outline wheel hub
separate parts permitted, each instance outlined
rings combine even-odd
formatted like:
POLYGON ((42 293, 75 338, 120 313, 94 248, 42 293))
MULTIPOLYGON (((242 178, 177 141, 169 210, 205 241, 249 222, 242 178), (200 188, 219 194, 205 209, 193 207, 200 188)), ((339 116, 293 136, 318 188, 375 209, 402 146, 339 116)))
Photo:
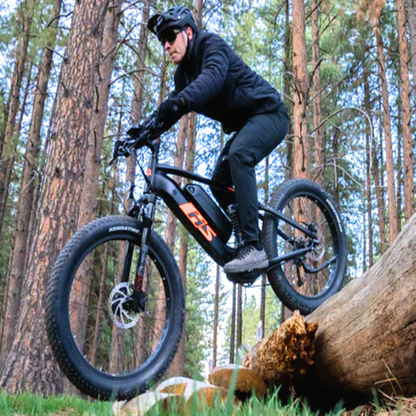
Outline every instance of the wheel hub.
POLYGON ((131 328, 136 325, 139 319, 139 314, 132 312, 132 289, 127 282, 123 282, 116 285, 110 294, 108 301, 109 312, 114 324, 119 328, 123 329, 127 329, 131 328))

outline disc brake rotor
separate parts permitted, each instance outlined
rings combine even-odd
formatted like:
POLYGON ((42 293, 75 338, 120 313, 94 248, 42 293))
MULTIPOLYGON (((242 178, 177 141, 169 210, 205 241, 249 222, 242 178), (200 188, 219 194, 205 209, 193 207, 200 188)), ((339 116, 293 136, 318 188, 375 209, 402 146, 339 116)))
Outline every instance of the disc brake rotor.
POLYGON ((128 329, 136 325, 140 317, 138 313, 134 313, 126 309, 126 303, 131 302, 132 290, 127 282, 123 282, 116 285, 110 294, 108 301, 108 306, 110 315, 113 321, 116 326, 122 329, 128 329))
POLYGON ((313 250, 307 253, 307 258, 315 262, 320 262, 323 258, 326 252, 325 246, 323 243, 323 237, 319 231, 318 232, 317 239, 319 242, 314 248, 313 250))

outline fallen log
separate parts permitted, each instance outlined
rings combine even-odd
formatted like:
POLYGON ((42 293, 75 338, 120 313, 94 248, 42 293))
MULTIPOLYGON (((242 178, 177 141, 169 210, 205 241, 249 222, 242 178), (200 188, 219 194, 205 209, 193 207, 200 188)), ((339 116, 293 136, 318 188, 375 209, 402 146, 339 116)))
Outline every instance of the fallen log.
POLYGON ((297 310, 293 315, 279 327, 273 331, 271 335, 259 341, 249 354, 244 359, 242 364, 252 370, 268 385, 279 385, 283 384, 293 391, 293 386, 296 382, 305 378, 313 363, 314 351, 313 339, 318 325, 305 322, 297 310))
POLYGON ((307 322, 319 324, 315 339, 315 367, 313 384, 321 389, 329 389, 343 396, 371 396, 374 390, 383 392, 388 395, 412 396, 416 395, 416 216, 414 215, 389 249, 376 264, 359 279, 355 279, 342 290, 307 317, 307 322))

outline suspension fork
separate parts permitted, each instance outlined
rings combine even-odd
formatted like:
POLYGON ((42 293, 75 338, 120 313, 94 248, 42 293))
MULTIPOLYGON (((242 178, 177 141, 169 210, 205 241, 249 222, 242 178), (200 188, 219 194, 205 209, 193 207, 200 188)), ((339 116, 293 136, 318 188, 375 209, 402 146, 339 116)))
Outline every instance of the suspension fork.
POLYGON ((133 310, 137 312, 144 311, 147 297, 143 289, 143 285, 148 254, 148 247, 149 247, 151 231, 153 227, 154 218, 156 206, 156 195, 152 194, 148 194, 141 197, 141 202, 144 203, 141 213, 142 215, 143 226, 140 251, 136 270, 133 293, 133 310))

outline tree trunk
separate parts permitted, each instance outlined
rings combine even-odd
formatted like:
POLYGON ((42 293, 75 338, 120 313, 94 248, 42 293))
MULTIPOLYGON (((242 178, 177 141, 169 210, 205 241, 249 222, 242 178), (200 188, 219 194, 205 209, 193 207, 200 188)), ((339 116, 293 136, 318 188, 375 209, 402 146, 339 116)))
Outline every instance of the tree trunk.
POLYGON ((391 245, 398 233, 397 226, 397 218, 396 199, 394 175, 394 169, 393 154, 391 134, 391 123, 386 76, 384 52, 384 47, 380 28, 378 25, 375 29, 376 33, 379 70, 379 75, 381 80, 382 88, 384 123, 385 140, 386 150, 387 185, 388 196, 389 202, 388 201, 389 223, 389 244, 391 245))
POLYGON ((218 337, 219 303, 220 278, 220 268, 218 264, 216 266, 215 295, 214 296, 214 310, 213 333, 213 359, 212 368, 216 368, 217 366, 218 337))
MULTIPOLYGON (((291 43, 292 35, 291 37, 290 14, 290 9, 289 0, 286 0, 285 5, 285 26, 284 57, 284 63, 285 69, 287 73, 284 79, 284 97, 290 98, 291 83, 288 74, 293 74, 293 63, 291 58, 293 58, 293 54, 291 50, 291 43)), ((286 180, 293 177, 293 144, 292 140, 286 140, 287 148, 286 155, 287 155, 285 167, 285 176, 286 180)), ((288 137, 292 137, 293 132, 292 129, 292 123, 289 123, 288 134, 287 132, 288 137)))
POLYGON ((324 178, 323 174, 324 170, 324 147, 323 126, 321 126, 322 119, 321 106, 321 86, 320 55, 320 46, 319 42, 320 38, 319 25, 319 6, 317 0, 311 0, 312 18, 312 45, 313 89, 314 94, 313 105, 313 114, 315 138, 315 170, 314 179, 319 185, 324 186, 324 178))
POLYGON ((243 300, 242 284, 238 284, 237 287, 238 287, 237 294, 237 307, 236 328, 236 345, 237 351, 242 345, 242 332, 243 320, 243 316, 242 312, 243 310, 242 306, 243 300))
POLYGON ((402 114, 403 144, 403 152, 404 156, 403 161, 404 169, 403 173, 404 183, 405 217, 405 221, 408 221, 415 211, 414 204, 415 204, 414 191, 414 168, 412 140, 411 119, 410 91, 409 72, 408 63, 409 59, 408 52, 407 32, 406 27, 405 0, 397 0, 398 13, 399 41, 400 73, 402 85, 401 86, 402 114))
POLYGON ((230 345, 230 364, 233 364, 235 360, 235 332, 236 310, 236 286, 237 286, 234 282, 233 286, 232 295, 232 303, 231 324, 230 345))
POLYGON ((123 0, 113 0, 112 7, 107 10, 103 35, 103 42, 100 60, 100 64, 97 68, 98 72, 96 76, 97 82, 95 86, 95 98, 87 146, 87 154, 83 185, 83 192, 81 201, 80 214, 78 222, 78 228, 92 221, 96 215, 96 210, 99 174, 102 148, 105 124, 108 108, 108 100, 114 63, 116 57, 115 53, 118 41, 118 30, 120 18, 120 11, 123 0))
POLYGON ((373 147, 372 173, 375 185, 378 213, 379 233, 380 237, 381 251, 382 255, 386 251, 387 247, 387 244, 385 232, 384 207, 384 195, 383 197, 384 188, 380 178, 379 169, 379 163, 377 155, 378 147, 375 138, 373 138, 373 147))
MULTIPOLYGON (((371 162, 370 141, 371 135, 370 128, 369 124, 366 129, 366 191, 367 205, 368 227, 368 240, 369 262, 369 267, 372 267, 373 263, 373 233, 372 210, 372 203, 371 180, 371 162)), ((364 106, 365 110, 371 119, 370 94, 369 83, 367 70, 365 68, 364 73, 364 106)), ((374 148, 371 148, 372 152, 374 152, 374 148)), ((366 262, 364 257, 364 261, 366 265, 366 262)))
MULTIPOLYGON (((188 136, 186 150, 186 157, 185 170, 193 172, 194 168, 195 148, 196 126, 196 113, 191 113, 185 118, 187 121, 187 130, 188 136)), ((185 231, 181 236, 180 240, 179 263, 179 267, 186 298, 186 275, 187 265, 188 243, 188 235, 185 231)), ((178 350, 170 368, 170 372, 172 376, 180 376, 184 374, 185 358, 185 333, 184 333, 179 344, 178 350)), ((202 16, 203 0, 195 0, 193 15, 199 31, 202 27, 202 16)), ((184 178, 184 185, 190 183, 190 179, 184 178)))
MULTIPOLYGON (((20 279, 13 278, 10 271, 13 263, 13 252, 16 245, 16 241, 14 237, 13 240, 12 247, 9 259, 9 265, 6 280, 6 288, 4 294, 4 299, 2 307, 3 313, 3 319, 1 325, 0 342, 1 346, 0 363, 0 369, 4 361, 10 348, 14 332, 19 310, 21 293, 21 289, 23 284, 23 274, 20 279)), ((28 75, 20 112, 19 122, 16 128, 16 135, 20 132, 26 106, 28 93, 31 82, 31 78, 33 63, 31 63, 28 75)), ((17 144, 15 144, 7 177, 7 183, 10 184, 11 180, 10 180, 16 152, 17 144)), ((8 191, 4 195, 5 200, 3 204, 4 208, 3 215, 10 212, 10 208, 7 203, 8 195, 8 191)), ((22 264, 18 265, 23 269, 22 264)), ((1 222, 5 219, 1 218, 1 222)))
MULTIPOLYGON (((262 274, 261 289, 260 313, 261 330, 262 332, 261 337, 263 338, 265 335, 265 330, 266 324, 265 326, 266 308, 266 290, 267 278, 266 274, 262 274)), ((265 204, 267 205, 269 201, 269 156, 267 156, 265 163, 265 180, 264 184, 265 198, 265 204)))
POLYGON ((337 166, 339 159, 339 128, 335 126, 334 125, 333 142, 333 149, 332 147, 333 152, 334 168, 334 184, 333 197, 336 204, 339 205, 338 173, 337 166))
POLYGON ((16 57, 16 69, 15 76, 12 80, 11 91, 10 90, 11 101, 7 121, 1 157, 0 164, 0 236, 2 230, 4 214, 5 211, 9 184, 8 181, 9 173, 12 167, 12 161, 14 149, 13 139, 15 128, 16 118, 19 106, 19 100, 22 80, 23 78, 32 21, 32 10, 25 1, 20 7, 18 13, 21 21, 24 25, 24 32, 22 37, 19 41, 16 57), (23 9, 26 8, 26 16, 23 9))
MULTIPOLYGON (((138 53, 136 63, 136 69, 138 72, 135 78, 131 115, 130 116, 132 124, 139 124, 142 117, 143 95, 143 83, 145 63, 146 46, 148 35, 148 30, 146 25, 141 25, 138 46, 138 53)), ((136 173, 136 163, 135 158, 131 157, 127 159, 126 183, 127 187, 123 203, 124 211, 128 212, 131 202, 128 198, 131 187, 134 186, 136 173)), ((118 343, 121 342, 119 332, 116 327, 113 326, 112 333, 112 352, 110 360, 110 368, 117 372, 118 370, 118 355, 119 351, 118 347, 118 343)), ((143 10, 142 21, 147 22, 149 18, 149 11, 151 0, 146 0, 143 5, 143 10)), ((125 244, 120 244, 118 256, 118 264, 123 264, 125 252, 125 244)), ((118 275, 121 276, 121 271, 118 275)), ((120 116, 120 123, 121 121, 121 114, 120 116)))
MULTIPOLYGON (((402 198, 403 173, 402 160, 402 139, 401 141, 402 128, 399 117, 398 119, 397 132, 397 166, 396 164, 397 178, 396 202, 397 208, 397 224, 398 232, 400 232, 402 228, 402 198)), ((399 112, 400 110, 400 104, 399 107, 399 112)))
POLYGON ((416 90, 415 86, 416 82, 416 0, 407 0, 408 21, 410 34, 411 54, 411 60, 413 79, 413 91, 416 98, 416 90))
MULTIPOLYGON (((2 353, 0 359, 0 366, 4 361, 10 348, 20 305, 20 299, 26 266, 28 234, 36 184, 36 174, 38 167, 38 158, 40 147, 40 131, 43 118, 45 100, 47 95, 47 87, 52 65, 52 49, 54 48, 57 30, 51 28, 47 45, 50 49, 46 47, 39 72, 32 113, 32 117, 26 151, 24 168, 20 194, 18 203, 16 223, 14 235, 14 243, 8 279, 8 291, 6 295, 9 300, 5 300, 6 309, 3 316, 5 317, 2 339, 2 353)), ((51 16, 51 20, 59 17, 61 5, 61 0, 55 0, 51 16)))
MULTIPOLYGON (((193 172, 194 168, 195 150, 196 126, 196 113, 190 113, 187 118, 188 125, 187 126, 188 135, 186 149, 186 155, 185 170, 193 172)), ((186 275, 187 265, 188 243, 188 232, 183 232, 180 239, 179 262, 179 268, 186 297, 186 275)), ((178 351, 171 365, 171 372, 172 376, 180 376, 184 374, 185 356, 185 334, 183 334, 178 349, 178 351)), ((184 186, 190 183, 189 178, 184 178, 184 186)))
POLYGON ((81 194, 83 166, 85 165, 85 146, 79 138, 88 137, 89 123, 91 118, 95 79, 95 65, 98 60, 101 49, 103 18, 106 4, 106 0, 92 0, 76 3, 63 67, 53 131, 53 137, 45 173, 45 180, 42 187, 33 251, 28 267, 25 286, 22 295, 22 306, 12 347, 3 370, 0 385, 12 394, 26 390, 37 393, 48 394, 62 392, 63 378, 58 371, 46 337, 44 321, 44 305, 46 284, 49 279, 54 262, 61 248, 75 231, 77 227, 81 194))
MULTIPOLYGON (((213 334, 213 368, 217 368, 218 334, 219 308, 220 282, 220 267, 217 263, 216 268, 215 294, 214 299, 214 311, 213 334)), ((223 148, 224 137, 224 133, 221 129, 220 144, 220 153, 223 148)))
POLYGON ((307 317, 307 322, 318 323, 318 329, 315 340, 315 363, 318 388, 325 387, 335 389, 344 394, 372 396, 373 389, 384 391, 387 395, 412 396, 416 395, 416 363, 414 356, 416 345, 416 310, 414 306, 416 299, 416 215, 414 215, 393 244, 377 263, 362 277, 354 280, 338 293, 307 317))
POLYGON ((309 115, 308 103, 309 101, 309 76, 307 68, 307 54, 305 34, 305 4, 303 0, 292 0, 292 7, 293 43, 293 70, 295 78, 294 87, 294 106, 293 110, 294 122, 294 177, 303 177, 308 178, 310 175, 309 127, 308 129, 309 115))
MULTIPOLYGON (((185 143, 188 130, 188 117, 186 116, 180 120, 179 131, 176 144, 176 151, 174 159, 174 166, 179 168, 183 168, 183 165, 185 153, 185 143)), ((168 215, 165 233, 165 241, 169 248, 172 253, 174 252, 174 245, 176 237, 176 231, 177 219, 173 212, 169 210, 168 215)), ((174 174, 173 180, 174 179, 176 183, 180 184, 183 178, 174 174)))

